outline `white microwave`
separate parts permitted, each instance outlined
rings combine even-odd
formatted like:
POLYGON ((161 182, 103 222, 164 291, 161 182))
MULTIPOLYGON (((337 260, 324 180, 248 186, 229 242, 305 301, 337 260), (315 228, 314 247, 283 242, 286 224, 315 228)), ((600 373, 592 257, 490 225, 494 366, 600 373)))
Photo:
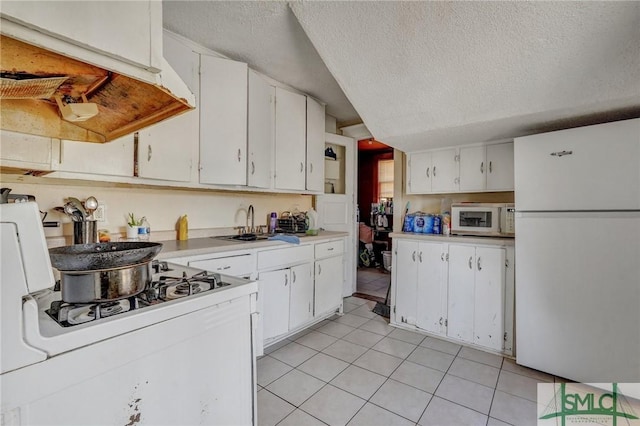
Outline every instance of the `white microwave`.
POLYGON ((451 209, 451 233, 458 235, 490 236, 499 237, 515 237, 515 208, 514 204, 504 203, 453 203, 451 209))

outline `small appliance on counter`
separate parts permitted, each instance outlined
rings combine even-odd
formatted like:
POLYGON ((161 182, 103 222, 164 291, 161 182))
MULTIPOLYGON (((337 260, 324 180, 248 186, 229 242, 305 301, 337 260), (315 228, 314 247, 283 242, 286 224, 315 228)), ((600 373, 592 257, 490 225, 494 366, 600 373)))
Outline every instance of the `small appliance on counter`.
POLYGON ((454 203, 451 207, 451 234, 462 235, 482 236, 505 237, 515 237, 515 208, 513 203, 454 203))

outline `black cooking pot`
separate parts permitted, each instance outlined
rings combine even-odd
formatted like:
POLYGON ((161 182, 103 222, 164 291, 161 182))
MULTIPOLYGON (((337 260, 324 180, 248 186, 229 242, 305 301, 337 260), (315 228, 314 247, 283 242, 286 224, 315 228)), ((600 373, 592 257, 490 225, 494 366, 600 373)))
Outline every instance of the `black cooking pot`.
POLYGON ((79 244, 48 249, 52 266, 61 271, 81 271, 85 272, 118 268, 151 261, 162 249, 162 243, 140 242, 115 242, 109 243, 79 244))

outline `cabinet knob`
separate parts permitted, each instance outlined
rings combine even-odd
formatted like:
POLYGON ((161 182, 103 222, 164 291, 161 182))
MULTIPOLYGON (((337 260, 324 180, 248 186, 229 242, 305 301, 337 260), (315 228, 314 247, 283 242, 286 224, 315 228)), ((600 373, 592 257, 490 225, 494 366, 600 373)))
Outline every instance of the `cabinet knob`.
POLYGON ((420 264, 421 262, 422 264, 422 252, 419 252, 418 256, 420 264))
POLYGON ((321 273, 321 264, 318 264, 318 275, 322 274, 321 273))
POLYGON ((304 166, 302 162, 300 162, 300 171, 302 174, 304 167, 304 166))
POLYGON ((313 173, 313 165, 311 162, 309 165, 309 172, 312 173, 313 173))
POLYGON ((255 165, 253 160, 251 163, 251 174, 253 175, 255 172, 255 165))
POLYGON ((416 252, 414 251, 413 250, 412 257, 413 262, 415 262, 416 258, 416 252))
POLYGON ((567 155, 572 155, 573 153, 574 152, 570 151, 562 150, 564 151, 553 152, 549 155, 554 156, 561 157, 567 155))
POLYGON ((429 173, 430 169, 429 166, 426 170, 426 177, 428 178, 430 177, 429 173))
POLYGON ((283 276, 285 277, 285 286, 289 285, 288 284, 288 275, 283 276))
POLYGON ((292 270, 292 283, 295 283, 296 281, 296 275, 294 270, 292 270))

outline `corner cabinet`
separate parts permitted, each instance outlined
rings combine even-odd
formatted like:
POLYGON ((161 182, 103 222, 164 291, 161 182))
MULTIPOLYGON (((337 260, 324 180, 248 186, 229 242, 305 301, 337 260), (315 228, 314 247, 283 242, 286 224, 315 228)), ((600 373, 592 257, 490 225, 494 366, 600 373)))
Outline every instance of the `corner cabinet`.
POLYGON ((306 156, 306 96, 276 87, 275 126, 275 189, 306 190, 305 168, 306 156))
POLYGON ((409 153, 406 158, 407 180, 405 189, 408 194, 449 193, 456 192, 481 192, 514 191, 514 153, 513 142, 498 143, 471 145, 452 148, 409 153))
POLYGON ((200 63, 200 183, 227 185, 247 185, 247 120, 248 64, 201 54, 200 63))
POLYGON ((484 244, 400 238, 393 238, 394 252, 392 281, 393 309, 391 320, 393 325, 425 332, 439 336, 444 336, 455 341, 511 355, 513 351, 514 249, 513 244, 484 244))

